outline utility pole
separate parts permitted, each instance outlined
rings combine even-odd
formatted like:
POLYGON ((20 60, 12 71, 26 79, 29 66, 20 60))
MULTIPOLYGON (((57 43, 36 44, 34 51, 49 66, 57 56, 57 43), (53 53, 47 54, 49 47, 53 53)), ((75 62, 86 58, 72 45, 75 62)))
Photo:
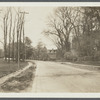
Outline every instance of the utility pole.
MULTIPOLYGON (((23 61, 24 61, 24 56, 25 56, 25 60, 26 60, 26 45, 25 45, 25 40, 24 39, 25 39, 24 24, 25 24, 25 20, 24 20, 25 19, 25 14, 29 14, 28 12, 25 12, 25 11, 24 12, 20 12, 22 14, 23 49, 24 51, 23 51, 23 61)), ((18 57, 18 59, 20 59, 20 57, 19 56, 21 55, 18 53, 18 55, 19 55, 18 57)), ((21 37, 20 37, 20 40, 19 40, 21 44, 21 37)), ((21 33, 20 33, 20 36, 21 36, 21 33)), ((21 45, 18 45, 21 46, 21 45)), ((20 47, 17 47, 20 48, 20 47)), ((17 60, 20 61, 20 60, 17 60)), ((21 52, 19 51, 19 52, 21 52)), ((19 62, 18 63, 19 64, 19 62)))

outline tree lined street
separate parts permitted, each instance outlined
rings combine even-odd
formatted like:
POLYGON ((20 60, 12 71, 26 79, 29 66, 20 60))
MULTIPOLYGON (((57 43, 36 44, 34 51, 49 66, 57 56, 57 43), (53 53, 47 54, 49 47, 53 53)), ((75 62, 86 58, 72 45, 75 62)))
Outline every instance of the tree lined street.
POLYGON ((100 92, 100 35, 100 7, 77 7, 57 6, 55 7, 5 7, 1 7, 1 22, 0 24, 2 28, 1 32, 3 37, 0 41, 2 44, 0 51, 0 75, 1 81, 0 88, 5 92, 22 92, 30 88, 30 92, 35 93, 46 93, 50 92, 57 93, 92 93, 96 92, 96 93, 100 92), (25 70, 19 74, 15 74, 13 77, 13 73, 19 70, 20 71, 24 66, 26 70, 25 70), (29 62, 31 63, 27 69, 27 65, 29 62), (48 44, 49 46, 51 48, 48 48, 48 44), (2 79, 4 80, 2 84, 2 79), (11 77, 7 76, 11 75, 11 77))

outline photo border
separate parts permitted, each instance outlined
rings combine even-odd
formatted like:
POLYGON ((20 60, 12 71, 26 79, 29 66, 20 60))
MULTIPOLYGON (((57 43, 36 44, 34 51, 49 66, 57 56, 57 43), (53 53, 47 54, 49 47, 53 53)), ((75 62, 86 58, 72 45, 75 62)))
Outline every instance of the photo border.
MULTIPOLYGON (((14 99, 12 100, 17 100, 17 98, 23 100, 33 100, 34 97, 36 99, 34 100, 39 100, 40 97, 42 100, 43 100, 47 98, 50 98, 46 100, 50 100, 54 98, 56 99, 54 100, 58 100, 59 97, 59 99, 63 98, 63 99, 63 100, 67 100, 65 99, 64 98, 68 98, 66 99, 69 100, 73 100, 72 98, 77 98, 75 99, 74 100, 80 100, 84 99, 86 100, 90 100, 91 97, 92 99, 92 100, 96 100, 98 98, 100 98, 100 93, 52 93, 54 94, 50 93, 36 93, 38 94, 30 93, 0 93, 0 99, 3 100, 9 100, 14 99), (68 99, 69 97, 71 99, 68 99), (95 99, 92 98, 97 98, 95 99)), ((100 6, 100 2, 94 2, 94 0, 83 0, 78 0, 78 3, 77 0, 75 1, 77 2, 69 2, 69 0, 67 0, 67 3, 66 0, 59 0, 59 1, 57 0, 59 2, 53 1, 55 0, 46 1, 46 2, 42 0, 38 0, 40 1, 38 3, 36 2, 35 1, 36 0, 32 0, 35 2, 32 2, 31 3, 27 0, 21 0, 23 1, 19 0, 21 1, 15 0, 3 0, 3 2, 0 0, 1 2, 0 1, 0 6, 8 6, 6 5, 10 6, 13 5, 11 6, 15 5, 18 6, 22 6, 24 2, 25 4, 24 6, 28 7, 27 3, 28 5, 29 3, 32 7, 33 6, 32 4, 34 3, 34 7, 36 3, 37 4, 42 4, 44 3, 46 7, 48 5, 46 4, 48 1, 50 7, 51 6, 55 6, 55 4, 60 3, 57 5, 61 6, 67 5, 72 6, 68 4, 74 4, 74 6, 77 6, 77 4, 83 4, 80 6, 85 6, 89 5, 87 6, 92 6, 91 4, 93 4, 93 6, 99 6, 100 6), (62 3, 63 3, 65 4, 63 5, 62 3), (10 4, 12 5, 8 5, 9 4, 10 4), (62 1, 64 2, 60 2, 62 1)), ((70 1, 74 1, 76 0, 72 0, 70 1)), ((99 1, 97 0, 95 0, 95 1, 99 1)), ((37 5, 39 6, 41 5, 37 5)))

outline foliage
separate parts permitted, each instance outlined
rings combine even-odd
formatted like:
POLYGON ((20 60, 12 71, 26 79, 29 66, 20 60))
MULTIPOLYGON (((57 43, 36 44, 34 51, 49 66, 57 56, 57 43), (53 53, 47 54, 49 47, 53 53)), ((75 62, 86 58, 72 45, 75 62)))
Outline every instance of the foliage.
POLYGON ((25 37, 25 43, 28 47, 29 44, 30 46, 32 42, 29 37, 25 37))
POLYGON ((84 60, 84 61, 88 60, 92 60, 99 59, 99 53, 98 53, 100 50, 100 7, 57 7, 53 15, 49 18, 48 25, 48 30, 44 31, 45 35, 51 38, 57 47, 58 48, 57 53, 58 51, 58 59, 61 56, 62 59, 63 57, 68 60, 73 60, 74 56, 72 52, 70 51, 75 51, 78 57, 78 60, 84 60))
POLYGON ((33 49, 33 58, 39 60, 48 60, 48 54, 47 49, 43 44, 42 42, 39 42, 36 48, 33 49))
POLYGON ((72 52, 67 52, 64 54, 64 58, 67 60, 77 61, 75 60, 77 60, 77 56, 71 53, 72 52))
POLYGON ((95 53, 94 56, 94 60, 98 61, 99 59, 100 61, 100 51, 99 51, 95 53))
MULTIPOLYGON (((32 42, 31 41, 29 38, 30 37, 26 37, 25 45, 22 41, 20 44, 20 55, 19 53, 20 60, 23 59, 24 56, 24 59, 26 54, 26 59, 30 58, 32 55, 33 51, 33 47, 31 45, 32 42), (25 51, 24 53, 23 46, 25 50, 25 51)), ((17 46, 18 46, 17 42, 14 42, 14 45, 13 44, 13 43, 9 44, 11 45, 7 45, 7 53, 6 57, 8 58, 10 58, 8 57, 13 58, 13 55, 16 60, 17 58, 17 54, 18 50, 17 52, 17 46), (10 46, 11 50, 10 48, 10 56, 9 53, 9 46, 10 46), (13 49, 13 45, 14 46, 14 50, 13 49), (14 55, 13 54, 14 51, 14 55)))
POLYGON ((58 49, 58 50, 62 52, 59 53, 63 53, 61 55, 63 56, 65 52, 69 52, 71 47, 70 48, 71 44, 70 46, 70 40, 69 38, 72 32, 73 32, 74 22, 75 24, 77 20, 76 17, 77 19, 77 14, 76 14, 73 16, 73 10, 75 14, 76 12, 75 9, 76 8, 68 7, 58 7, 56 10, 55 8, 54 15, 50 16, 48 20, 48 29, 44 30, 44 32, 43 32, 45 36, 49 37, 54 43, 58 49))

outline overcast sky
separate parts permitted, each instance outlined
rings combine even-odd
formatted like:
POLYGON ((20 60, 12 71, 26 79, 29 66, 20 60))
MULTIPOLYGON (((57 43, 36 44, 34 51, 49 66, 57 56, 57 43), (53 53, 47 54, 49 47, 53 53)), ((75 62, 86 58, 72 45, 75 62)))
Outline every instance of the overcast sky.
POLYGON ((30 36, 30 40, 31 39, 33 43, 31 44, 34 46, 36 46, 39 41, 42 41, 48 49, 50 49, 55 48, 54 44, 49 40, 42 34, 41 34, 44 29, 46 28, 46 24, 48 16, 52 13, 55 8, 56 7, 24 7, 23 9, 27 12, 29 12, 29 14, 27 14, 25 20, 26 18, 25 27, 25 33, 29 38, 30 36))
MULTIPOLYGON (((48 49, 51 49, 56 48, 53 43, 54 42, 52 42, 46 38, 43 34, 41 34, 44 29, 46 29, 46 23, 49 15, 52 14, 55 8, 56 7, 21 7, 22 10, 27 12, 30 14, 26 14, 25 17, 25 35, 29 37, 32 41, 32 45, 35 47, 38 43, 39 41, 43 42, 48 49)), ((3 36, 3 31, 1 31, 2 36, 1 34, 0 36, 0 40, 2 40, 3 36)), ((1 46, 0 46, 1 49, 3 47, 1 46)), ((5 9, 5 8, 6 7, 2 8, 5 9)))

